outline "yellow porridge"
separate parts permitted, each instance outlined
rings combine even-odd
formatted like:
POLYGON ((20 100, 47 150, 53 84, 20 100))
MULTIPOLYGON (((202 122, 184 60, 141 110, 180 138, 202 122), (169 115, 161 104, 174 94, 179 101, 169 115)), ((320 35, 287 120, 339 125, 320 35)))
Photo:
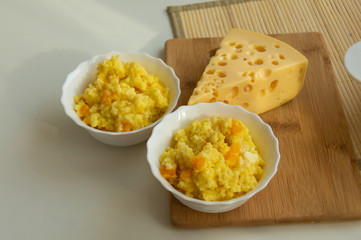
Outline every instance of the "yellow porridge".
POLYGON ((248 129, 241 121, 230 118, 220 118, 214 117, 195 121, 184 129, 179 129, 173 137, 171 145, 163 153, 160 158, 160 172, 163 177, 179 191, 190 197, 208 201, 221 201, 230 199, 241 196, 253 189, 256 185, 263 173, 264 162, 257 150, 248 129))
POLYGON ((165 88, 161 83, 158 76, 149 73, 139 64, 135 62, 122 63, 117 56, 112 56, 110 60, 105 60, 98 65, 94 83, 89 84, 84 93, 74 97, 75 104, 74 109, 83 122, 94 128, 107 131, 120 132, 126 132, 142 128, 151 124, 160 118, 167 109, 169 102, 169 89, 165 88))

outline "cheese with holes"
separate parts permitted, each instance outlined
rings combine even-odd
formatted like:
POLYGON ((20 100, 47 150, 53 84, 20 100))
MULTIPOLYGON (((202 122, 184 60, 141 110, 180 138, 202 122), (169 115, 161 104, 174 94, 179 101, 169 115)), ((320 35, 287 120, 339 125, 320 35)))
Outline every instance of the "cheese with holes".
POLYGON ((220 47, 210 61, 187 104, 192 105, 201 102, 212 102, 219 101, 233 105, 240 105, 249 111, 259 114, 275 108, 289 101, 299 93, 303 84, 307 67, 308 61, 302 54, 287 44, 279 40, 259 33, 236 29, 231 29, 221 42, 220 47))

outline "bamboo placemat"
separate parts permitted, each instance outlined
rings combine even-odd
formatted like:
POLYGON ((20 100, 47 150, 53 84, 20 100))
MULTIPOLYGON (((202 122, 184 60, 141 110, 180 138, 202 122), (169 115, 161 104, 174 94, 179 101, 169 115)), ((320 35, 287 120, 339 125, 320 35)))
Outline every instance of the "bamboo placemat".
POLYGON ((307 32, 321 32, 324 36, 329 46, 331 59, 334 69, 346 116, 349 126, 352 140, 356 155, 359 160, 359 167, 361 167, 361 84, 355 81, 347 72, 343 64, 343 58, 346 51, 351 45, 361 40, 361 0, 271 0, 263 1, 241 0, 223 0, 179 6, 171 6, 167 9, 172 25, 175 37, 178 38, 191 38, 220 37, 225 35, 230 28, 237 28, 250 30, 267 34, 307 32))

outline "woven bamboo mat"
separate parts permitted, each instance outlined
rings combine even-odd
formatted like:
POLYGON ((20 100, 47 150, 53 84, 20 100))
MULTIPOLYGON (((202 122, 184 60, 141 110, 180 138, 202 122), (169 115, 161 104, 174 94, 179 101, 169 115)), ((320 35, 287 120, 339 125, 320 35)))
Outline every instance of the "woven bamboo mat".
POLYGON ((361 84, 355 81, 347 72, 343 64, 343 58, 346 51, 351 45, 361 40, 361 0, 271 0, 263 1, 241 0, 223 0, 179 6, 171 6, 167 9, 172 25, 175 37, 178 38, 189 38, 220 37, 225 35, 230 28, 239 28, 259 32, 266 34, 287 33, 304 32, 322 32, 329 46, 331 58, 340 92, 356 155, 359 160, 359 168, 361 165, 361 84))

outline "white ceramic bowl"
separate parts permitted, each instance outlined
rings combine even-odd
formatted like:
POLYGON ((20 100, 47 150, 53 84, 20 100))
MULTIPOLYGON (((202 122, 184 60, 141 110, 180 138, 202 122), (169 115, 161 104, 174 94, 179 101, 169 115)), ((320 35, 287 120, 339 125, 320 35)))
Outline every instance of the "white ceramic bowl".
POLYGON ((135 61, 142 65, 149 73, 159 76, 160 80, 166 87, 170 89, 170 102, 167 110, 164 115, 165 115, 171 112, 177 104, 180 93, 180 87, 179 80, 172 68, 165 64, 162 60, 143 53, 132 53, 110 52, 110 53, 95 56, 89 60, 81 63, 77 67, 77 68, 68 75, 62 89, 61 101, 63 105, 65 112, 76 124, 85 129, 94 137, 98 140, 104 143, 115 146, 130 146, 147 140, 151 134, 153 128, 161 119, 144 128, 128 132, 112 132, 102 131, 91 127, 82 122, 74 110, 74 102, 73 97, 83 92, 88 85, 90 83, 95 81, 96 70, 99 63, 106 59, 110 59, 114 55, 119 55, 120 61, 125 62, 135 61))
POLYGON ((215 213, 228 211, 236 208, 242 205, 254 195, 266 187, 269 182, 276 173, 280 157, 278 140, 274 135, 270 126, 262 121, 259 116, 246 110, 239 106, 233 106, 218 102, 214 103, 201 103, 190 106, 182 106, 172 113, 164 117, 160 123, 154 128, 152 134, 147 143, 147 159, 153 174, 157 180, 181 202, 185 205, 193 209, 204 212, 215 213), (209 202, 192 198, 185 195, 178 191, 161 176, 159 169, 159 157, 170 144, 172 137, 177 130, 187 126, 195 120, 213 116, 228 117, 240 120, 248 127, 255 143, 259 151, 265 162, 264 173, 262 177, 255 188, 246 194, 240 197, 225 201, 221 201, 209 202))
POLYGON ((361 83, 361 70, 360 66, 361 58, 361 41, 352 45, 346 52, 344 58, 344 64, 347 70, 354 79, 361 83))

